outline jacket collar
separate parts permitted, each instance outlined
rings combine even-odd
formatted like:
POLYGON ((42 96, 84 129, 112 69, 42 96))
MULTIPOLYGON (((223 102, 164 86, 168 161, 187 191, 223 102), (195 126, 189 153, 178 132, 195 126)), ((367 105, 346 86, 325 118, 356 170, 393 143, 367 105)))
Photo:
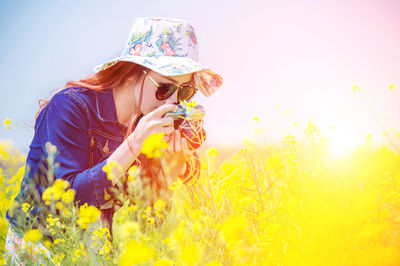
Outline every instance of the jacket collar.
POLYGON ((115 104, 113 96, 112 89, 106 89, 108 90, 96 91, 96 108, 98 117, 101 121, 106 122, 119 123, 117 117, 115 104))

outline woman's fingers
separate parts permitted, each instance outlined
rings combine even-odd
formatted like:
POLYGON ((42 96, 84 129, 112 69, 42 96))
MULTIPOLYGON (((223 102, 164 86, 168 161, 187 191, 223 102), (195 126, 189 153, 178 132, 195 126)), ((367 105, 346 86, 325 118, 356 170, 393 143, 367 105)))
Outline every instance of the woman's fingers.
POLYGON ((181 135, 179 130, 175 130, 169 137, 169 146, 168 151, 171 152, 181 152, 181 135))
POLYGON ((174 131, 174 127, 172 126, 168 126, 170 127, 162 127, 159 132, 166 134, 164 135, 169 135, 173 133, 174 131))
POLYGON ((148 113, 149 118, 153 119, 156 118, 160 118, 168 112, 173 111, 175 111, 177 108, 178 107, 174 104, 165 104, 161 106, 152 111, 153 112, 148 113))
POLYGON ((188 146, 188 143, 186 138, 182 137, 181 133, 179 130, 175 130, 174 132, 170 134, 166 140, 170 144, 168 150, 170 152, 190 153, 191 151, 188 146))
POLYGON ((181 142, 181 146, 182 152, 187 153, 191 152, 190 148, 189 150, 187 139, 183 137, 181 142))
POLYGON ((132 138, 136 141, 138 146, 141 147, 146 139, 152 134, 157 133, 162 133, 168 136, 169 135, 174 132, 174 123, 173 118, 169 117, 163 117, 165 113, 176 110, 177 106, 173 104, 164 104, 151 112, 147 114, 141 119, 133 132, 131 133, 133 136, 132 138))
POLYGON ((175 150, 175 146, 176 130, 173 131, 175 132, 172 132, 169 136, 168 141, 169 145, 168 150, 170 152, 174 152, 175 150))
POLYGON ((165 118, 161 118, 155 119, 151 121, 151 125, 154 127, 160 127, 173 126, 174 122, 172 118, 170 117, 163 117, 165 118))

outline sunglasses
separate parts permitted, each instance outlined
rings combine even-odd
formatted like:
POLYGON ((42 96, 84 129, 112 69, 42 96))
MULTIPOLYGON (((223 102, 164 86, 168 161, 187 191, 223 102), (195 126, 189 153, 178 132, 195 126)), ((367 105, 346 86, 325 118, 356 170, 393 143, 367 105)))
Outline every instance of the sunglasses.
POLYGON ((170 97, 178 90, 178 102, 187 101, 191 99, 194 96, 198 89, 194 87, 191 85, 182 85, 182 86, 170 83, 160 83, 160 84, 153 79, 144 69, 143 71, 149 78, 157 87, 157 89, 155 95, 158 100, 162 101, 167 99, 170 97))

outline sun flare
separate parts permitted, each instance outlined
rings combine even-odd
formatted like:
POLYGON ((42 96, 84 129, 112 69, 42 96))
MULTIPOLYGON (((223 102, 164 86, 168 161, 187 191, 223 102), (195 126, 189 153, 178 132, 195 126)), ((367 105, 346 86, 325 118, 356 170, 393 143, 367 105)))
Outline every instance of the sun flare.
POLYGON ((330 150, 334 155, 338 156, 347 154, 363 144, 364 140, 365 139, 361 133, 354 130, 349 130, 345 128, 340 128, 334 127, 329 135, 330 150))

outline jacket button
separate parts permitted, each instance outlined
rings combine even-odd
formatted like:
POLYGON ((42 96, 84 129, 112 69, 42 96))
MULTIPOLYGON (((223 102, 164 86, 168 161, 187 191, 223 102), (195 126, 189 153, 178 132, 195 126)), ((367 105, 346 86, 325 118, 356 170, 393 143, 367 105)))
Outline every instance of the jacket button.
POLYGON ((95 140, 93 135, 91 139, 91 145, 90 143, 91 147, 95 146, 95 140))
POLYGON ((107 139, 105 146, 104 144, 103 151, 104 153, 108 153, 109 152, 108 141, 107 139))

